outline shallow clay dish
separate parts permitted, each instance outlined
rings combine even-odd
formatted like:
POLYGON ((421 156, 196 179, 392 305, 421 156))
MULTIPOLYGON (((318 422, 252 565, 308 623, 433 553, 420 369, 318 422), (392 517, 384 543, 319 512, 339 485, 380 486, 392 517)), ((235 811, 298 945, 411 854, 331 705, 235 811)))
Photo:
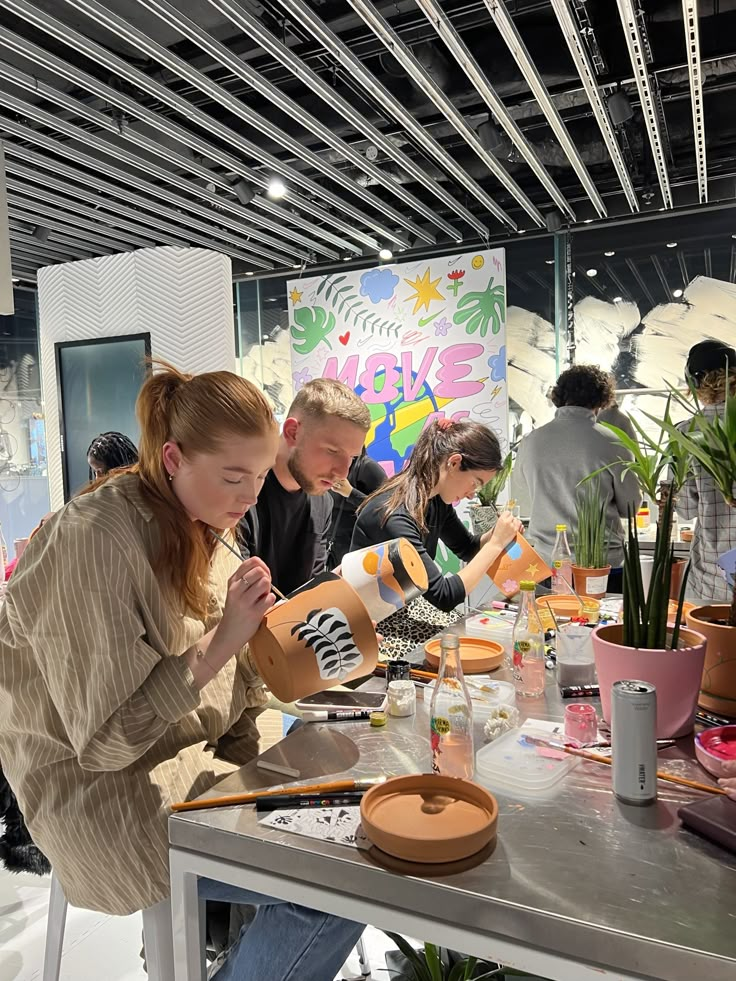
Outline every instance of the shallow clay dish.
MULTIPOLYGON (((486 673, 500 667, 504 659, 504 648, 500 643, 473 637, 459 637, 459 649, 463 673, 470 674, 486 673)), ((426 661, 433 669, 438 669, 441 661, 441 641, 438 637, 429 641, 425 646, 426 661)))
POLYGON ((736 767, 736 724, 733 724, 704 730, 695 736, 695 750, 698 761, 709 773, 718 778, 736 775, 733 768, 736 767))
POLYGON ((364 796, 360 805, 363 830, 371 843, 386 854, 405 861, 431 865, 461 861, 485 849, 496 837, 498 807, 495 798, 484 788, 470 781, 432 774, 416 774, 393 778, 370 789, 364 796))

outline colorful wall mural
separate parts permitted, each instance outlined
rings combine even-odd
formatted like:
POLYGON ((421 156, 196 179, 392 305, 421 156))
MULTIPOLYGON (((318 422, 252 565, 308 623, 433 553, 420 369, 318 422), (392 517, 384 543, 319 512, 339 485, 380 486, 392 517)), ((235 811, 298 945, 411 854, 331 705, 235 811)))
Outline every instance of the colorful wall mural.
POLYGON ((314 377, 338 378, 359 393, 371 411, 372 425, 367 438, 368 453, 391 475, 401 470, 423 428, 435 417, 472 418, 493 428, 505 448, 507 444, 508 404, 506 369, 506 291, 504 250, 499 249, 383 266, 379 268, 294 280, 288 284, 290 339, 294 392, 314 377))

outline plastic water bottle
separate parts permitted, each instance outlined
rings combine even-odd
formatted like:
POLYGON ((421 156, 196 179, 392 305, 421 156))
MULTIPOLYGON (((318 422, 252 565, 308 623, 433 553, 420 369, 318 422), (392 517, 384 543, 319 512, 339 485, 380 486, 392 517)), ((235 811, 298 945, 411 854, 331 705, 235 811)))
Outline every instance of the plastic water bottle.
POLYGON ((545 653, 544 630, 535 601, 535 584, 532 580, 520 582, 521 600, 512 635, 512 674, 517 695, 524 697, 538 697, 543 694, 545 685, 545 653))
POLYGON ((431 719, 432 770, 441 775, 472 779, 475 768, 472 703, 464 679, 460 657, 458 636, 447 633, 441 639, 441 662, 431 701, 430 715, 431 719))
POLYGON ((552 593, 557 594, 569 594, 572 590, 572 553, 567 538, 567 526, 559 523, 556 527, 556 539, 551 558, 551 562, 553 570, 552 583, 552 593))

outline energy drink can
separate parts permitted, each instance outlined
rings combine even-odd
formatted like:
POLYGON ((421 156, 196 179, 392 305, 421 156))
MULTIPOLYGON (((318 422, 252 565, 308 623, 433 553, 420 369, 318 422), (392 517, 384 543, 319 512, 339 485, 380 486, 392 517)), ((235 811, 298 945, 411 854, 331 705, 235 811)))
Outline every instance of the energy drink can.
POLYGON ((657 796, 656 690, 654 685, 646 682, 632 680, 613 683, 611 699, 611 730, 613 791, 615 796, 624 803, 637 806, 644 806, 653 803, 657 796))

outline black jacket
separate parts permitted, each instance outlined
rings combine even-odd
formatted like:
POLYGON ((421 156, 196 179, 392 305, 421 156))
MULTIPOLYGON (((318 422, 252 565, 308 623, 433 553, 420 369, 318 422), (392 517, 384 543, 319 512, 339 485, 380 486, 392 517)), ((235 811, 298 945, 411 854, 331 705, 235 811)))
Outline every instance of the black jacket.
POLYGON ((349 551, 356 518, 356 510, 364 500, 386 481, 386 473, 380 465, 364 453, 355 459, 348 474, 347 478, 353 489, 347 498, 333 491, 329 492, 333 500, 332 518, 328 540, 327 567, 333 569, 340 564, 344 555, 349 551))

